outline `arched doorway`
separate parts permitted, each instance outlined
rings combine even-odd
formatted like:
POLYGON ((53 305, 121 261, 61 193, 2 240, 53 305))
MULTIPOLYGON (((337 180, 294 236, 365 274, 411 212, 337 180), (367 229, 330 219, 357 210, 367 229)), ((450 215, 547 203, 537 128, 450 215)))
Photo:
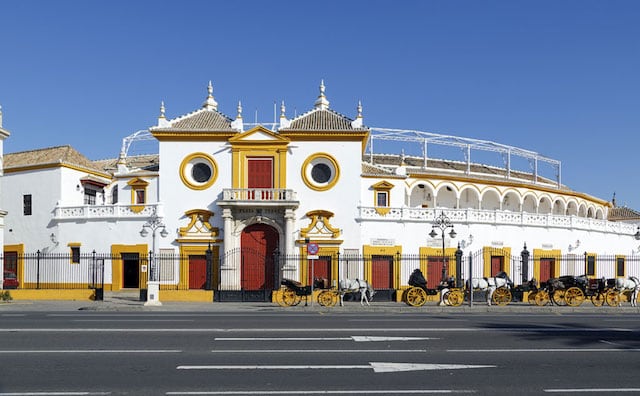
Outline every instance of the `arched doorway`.
POLYGON ((242 232, 241 237, 241 287, 244 295, 243 299, 268 300, 271 295, 271 291, 275 289, 275 277, 277 273, 275 268, 274 259, 274 253, 278 248, 279 235, 276 229, 266 224, 254 224, 246 227, 242 232), (254 298, 250 297, 254 294, 254 298))

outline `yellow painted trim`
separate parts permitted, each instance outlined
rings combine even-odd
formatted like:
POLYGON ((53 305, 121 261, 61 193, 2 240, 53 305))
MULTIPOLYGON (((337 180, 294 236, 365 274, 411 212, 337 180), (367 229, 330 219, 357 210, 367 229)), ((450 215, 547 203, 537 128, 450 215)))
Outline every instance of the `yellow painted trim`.
POLYGON ((55 163, 51 164, 43 164, 23 166, 8 168, 4 168, 4 174, 16 173, 24 171, 29 171, 50 169, 59 168, 67 168, 103 178, 110 180, 113 180, 112 176, 107 173, 102 173, 91 169, 64 163, 55 163))
POLYGON ((333 227, 330 223, 329 219, 334 216, 334 213, 324 210, 315 210, 306 213, 306 216, 311 219, 308 227, 303 228, 299 231, 302 238, 306 238, 312 230, 316 228, 320 220, 323 225, 323 229, 317 229, 317 233, 323 233, 324 230, 326 234, 330 234, 332 238, 337 238, 341 233, 340 229, 333 227))
MULTIPOLYGON (((500 256, 503 257, 503 261, 504 271, 507 272, 511 267, 511 248, 509 247, 498 248, 485 246, 483 249, 483 258, 484 262, 483 271, 483 277, 491 277, 491 256, 498 257, 500 256), (503 253, 501 254, 495 254, 497 253, 503 253)), ((506 274, 510 277, 513 275, 508 273, 506 274)))
POLYGON ((81 242, 70 242, 66 245, 69 247, 79 247, 81 246, 81 242))
POLYGON ((24 262, 25 248, 24 244, 14 244, 10 245, 4 245, 3 250, 4 254, 11 252, 15 252, 17 255, 17 264, 16 269, 17 273, 16 276, 19 282, 19 285, 23 285, 24 281, 24 262))
POLYGON ((194 190, 205 190, 214 184, 218 176, 218 167, 214 158, 208 154, 201 152, 196 152, 185 157, 181 163, 179 173, 180 178, 187 187, 194 190), (190 177, 187 175, 186 168, 191 162, 197 159, 201 159, 211 167, 212 174, 208 182, 200 183, 190 180, 190 177))
POLYGON ((248 172, 247 170, 248 158, 270 158, 273 162, 273 188, 286 189, 287 156, 288 146, 290 140, 272 132, 261 125, 241 134, 237 134, 228 140, 231 144, 232 160, 232 188, 247 188, 248 182, 248 172), (251 140, 251 135, 261 132, 271 136, 272 140, 251 140))
POLYGON ((282 130, 278 134, 293 141, 328 141, 332 142, 343 141, 357 141, 361 142, 361 153, 365 152, 367 143, 369 136, 369 130, 363 131, 341 131, 337 132, 332 130, 326 131, 317 130, 311 131, 300 131, 282 130))
MULTIPOLYGON (((111 253, 113 257, 112 262, 112 290, 117 291, 122 289, 123 263, 122 258, 122 254, 126 253, 139 254, 140 258, 139 266, 143 264, 143 257, 147 257, 149 249, 147 244, 139 244, 135 245, 111 245, 111 253)), ((138 283, 146 285, 146 278, 146 273, 142 273, 139 268, 139 279, 142 281, 138 283)))
POLYGON ((142 179, 136 177, 127 183, 131 188, 131 207, 132 212, 136 213, 140 213, 144 209, 145 205, 148 200, 147 188, 149 183, 142 179), (140 203, 136 202, 136 190, 144 190, 144 202, 140 203))
MULTIPOLYGON (((338 282, 338 260, 339 246, 331 247, 319 245, 319 250, 317 255, 326 257, 327 256, 331 256, 331 279, 329 279, 330 284, 333 284, 334 281, 338 282)), ((300 282, 305 285, 308 278, 310 267, 310 261, 307 257, 308 255, 306 247, 306 244, 300 247, 301 260, 301 264, 300 273, 302 278, 300 282)))
POLYGON ((159 141, 204 141, 208 142, 217 141, 226 141, 240 133, 241 132, 197 132, 155 131, 151 131, 151 134, 159 141))
POLYGON ((560 277, 561 250, 559 249, 548 250, 540 249, 533 249, 533 259, 534 267, 533 272, 534 272, 533 276, 536 280, 540 281, 540 259, 545 258, 552 258, 555 260, 554 267, 554 273, 552 277, 560 277))
POLYGON ((338 181, 340 177, 340 168, 338 163, 336 159, 328 153, 319 152, 311 155, 305 160, 301 168, 301 175, 302 179, 306 186, 315 191, 325 191, 329 190, 335 186, 338 181), (325 159, 330 162, 333 168, 335 174, 333 178, 330 182, 325 185, 320 186, 314 181, 311 178, 307 177, 307 168, 311 166, 311 162, 319 158, 325 159))
POLYGON ((400 286, 401 282, 400 277, 400 263, 397 262, 398 256, 402 255, 402 245, 388 246, 381 246, 363 245, 364 267, 364 279, 370 282, 372 275, 372 268, 371 263, 372 256, 389 256, 393 257, 393 288, 397 290, 400 286))
POLYGON ((200 236, 207 237, 217 237, 219 234, 219 230, 217 227, 213 227, 208 220, 215 215, 214 212, 204 209, 193 209, 185 212, 185 216, 189 218, 189 223, 187 226, 179 228, 179 233, 180 237, 184 237, 188 235, 198 221, 201 221, 202 225, 206 228, 207 232, 202 232, 202 230, 196 230, 200 236))
MULTIPOLYGON (((183 259, 179 262, 179 289, 189 290, 189 255, 201 255, 206 256, 206 252, 209 246, 208 244, 200 243, 202 244, 189 246, 187 245, 181 244, 179 248, 180 250, 180 255, 183 259)), ((218 261, 220 247, 216 245, 211 245, 212 257, 214 264, 218 261)), ((219 282, 217 268, 212 268, 212 284, 216 286, 219 282)))
POLYGON ((213 303, 214 291, 212 290, 167 290, 161 289, 159 297, 160 301, 173 302, 206 302, 213 303))
POLYGON ((89 301, 94 299, 95 295, 95 291, 87 288, 81 289, 46 289, 46 287, 41 284, 42 289, 23 289, 9 290, 11 296, 13 300, 62 300, 73 301, 77 300, 82 301, 89 301))

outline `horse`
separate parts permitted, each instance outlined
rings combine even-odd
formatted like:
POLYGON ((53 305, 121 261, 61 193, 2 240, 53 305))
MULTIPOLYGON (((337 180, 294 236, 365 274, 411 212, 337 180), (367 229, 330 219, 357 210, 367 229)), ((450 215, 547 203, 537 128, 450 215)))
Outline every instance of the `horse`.
POLYGON ((361 305, 365 304, 370 305, 369 301, 371 301, 375 292, 373 288, 370 283, 364 280, 360 280, 356 278, 357 279, 343 279, 339 281, 340 297, 340 306, 344 306, 343 305, 344 294, 348 293, 352 293, 359 292, 361 297, 360 300, 361 305))
POLYGON ((640 291, 640 281, 636 276, 631 276, 628 278, 615 278, 615 289, 622 293, 629 291, 631 292, 630 300, 631 306, 637 306, 637 301, 638 295, 640 291))
POLYGON ((493 277, 483 278, 471 278, 471 284, 469 284, 469 280, 466 281, 466 285, 467 289, 472 291, 478 289, 486 292, 486 301, 488 306, 491 306, 492 297, 496 289, 500 287, 504 287, 513 288, 514 284, 509 277, 503 270, 493 277))

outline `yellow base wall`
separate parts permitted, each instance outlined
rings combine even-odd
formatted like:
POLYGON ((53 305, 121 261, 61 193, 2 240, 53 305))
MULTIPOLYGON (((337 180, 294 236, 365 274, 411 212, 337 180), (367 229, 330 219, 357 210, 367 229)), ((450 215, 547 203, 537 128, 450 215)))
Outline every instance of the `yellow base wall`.
POLYGON ((33 290, 27 289, 13 289, 11 290, 7 290, 13 300, 71 300, 69 301, 78 300, 83 300, 88 301, 94 299, 94 290, 88 289, 75 289, 69 290, 47 289, 37 289, 33 290))
POLYGON ((208 302, 212 303, 214 296, 214 292, 210 290, 160 290, 159 298, 160 302, 166 301, 167 302, 208 302))

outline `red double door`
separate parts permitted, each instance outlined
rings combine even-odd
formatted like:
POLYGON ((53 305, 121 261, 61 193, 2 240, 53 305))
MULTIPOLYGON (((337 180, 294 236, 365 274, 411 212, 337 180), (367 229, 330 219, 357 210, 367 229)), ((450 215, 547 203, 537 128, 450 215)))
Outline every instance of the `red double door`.
POLYGON ((278 242, 279 238, 277 230, 270 226, 265 224, 253 224, 244 229, 241 236, 241 286, 242 290, 273 290, 275 282, 276 266, 274 262, 274 253, 278 247, 278 242))

